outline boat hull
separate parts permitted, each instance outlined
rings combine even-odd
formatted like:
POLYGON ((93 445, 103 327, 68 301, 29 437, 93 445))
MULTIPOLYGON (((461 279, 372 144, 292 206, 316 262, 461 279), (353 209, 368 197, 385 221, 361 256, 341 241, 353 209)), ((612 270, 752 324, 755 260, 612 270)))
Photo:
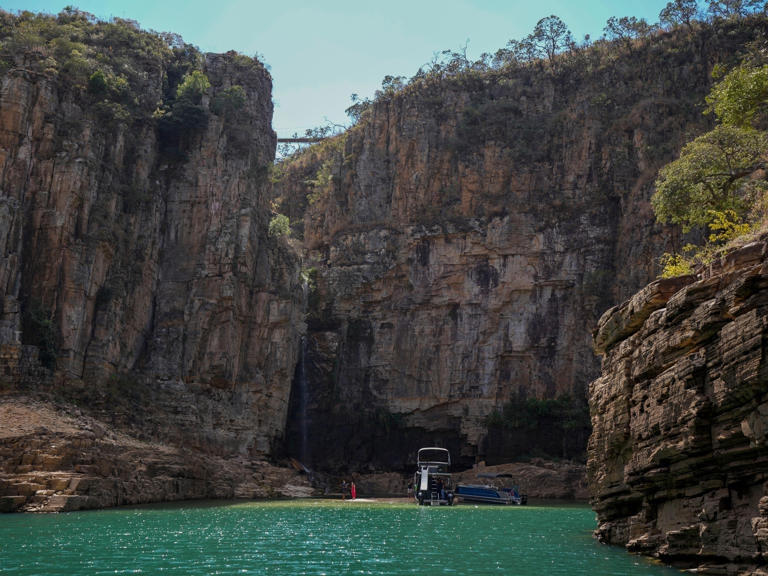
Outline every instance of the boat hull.
POLYGON ((508 505, 521 505, 526 503, 526 498, 523 496, 518 496, 508 490, 500 489, 487 485, 465 484, 458 484, 454 494, 464 502, 469 502, 493 504, 508 505))

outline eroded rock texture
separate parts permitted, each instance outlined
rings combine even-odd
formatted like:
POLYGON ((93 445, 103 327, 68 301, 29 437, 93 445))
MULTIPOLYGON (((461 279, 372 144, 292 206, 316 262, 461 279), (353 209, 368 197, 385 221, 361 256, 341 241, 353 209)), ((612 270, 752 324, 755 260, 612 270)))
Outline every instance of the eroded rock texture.
MULTIPOLYGON (((291 380, 303 329, 298 259, 283 242, 268 235, 270 189, 268 173, 274 157, 275 135, 271 128, 271 77, 259 62, 234 53, 205 56, 201 66, 211 85, 201 100, 160 119, 151 109, 166 96, 169 70, 161 58, 128 61, 141 70, 130 81, 145 83, 140 87, 127 83, 137 95, 126 118, 124 105, 95 97, 93 85, 73 86, 46 63, 44 54, 26 53, 0 79, 0 393, 44 396, 61 405, 78 405, 105 424, 145 442, 161 442, 169 451, 190 450, 197 456, 167 458, 183 472, 185 463, 212 453, 224 458, 261 458, 269 455, 284 434, 291 380)), ((215 496, 223 491, 197 486, 183 496, 215 496)), ((168 491, 147 485, 145 500, 165 499, 168 491)), ((19 461, 9 460, 7 471, 18 470, 23 454, 18 454, 19 461)), ((131 468, 132 460, 122 456, 120 466, 131 468)), ((75 434, 73 447, 84 442, 75 434)))
POLYGON ((755 32, 737 31, 725 28, 656 37, 608 60, 599 49, 576 54, 553 70, 533 66, 447 79, 427 75, 404 92, 381 98, 344 138, 328 142, 289 163, 280 185, 284 209, 300 221, 311 272, 304 393, 296 396, 294 414, 304 413, 307 430, 289 430, 292 445, 317 465, 369 464, 407 470, 418 447, 435 443, 449 447, 460 464, 509 461, 528 451, 569 458, 583 454, 588 434, 575 417, 571 430, 554 439, 547 427, 533 430, 514 428, 514 415, 494 430, 487 418, 515 402, 567 399, 586 415, 586 387, 600 373, 589 333, 603 311, 650 281, 657 272, 657 257, 680 241, 673 230, 656 226, 649 201, 657 171, 690 134, 704 128, 699 105, 710 86, 712 63, 732 57, 734 47, 755 32))
POLYGON ((729 255, 702 276, 656 281, 624 303, 603 314, 595 335, 596 348, 604 355, 602 376, 590 384, 590 406, 593 430, 589 443, 588 470, 593 505, 599 516, 598 536, 604 541, 658 556, 666 561, 700 565, 730 564, 733 571, 740 564, 761 564, 767 559, 766 516, 768 465, 768 358, 765 351, 768 321, 768 239, 764 238, 729 255))
POLYGON ((207 498, 278 498, 307 496, 315 493, 305 475, 287 467, 278 467, 262 459, 240 455, 207 453, 193 447, 163 442, 141 440, 77 409, 64 411, 35 400, 4 398, 0 405, 0 512, 55 512, 162 501, 207 498))

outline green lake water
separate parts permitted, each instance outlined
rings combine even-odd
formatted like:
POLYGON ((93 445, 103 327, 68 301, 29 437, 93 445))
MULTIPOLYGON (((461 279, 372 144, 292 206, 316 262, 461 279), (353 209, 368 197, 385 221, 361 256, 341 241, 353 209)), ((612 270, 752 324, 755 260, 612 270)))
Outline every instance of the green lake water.
POLYGON ((499 507, 462 504, 451 507, 422 507, 409 503, 329 501, 310 501, 185 504, 44 515, 0 515, 0 573, 8 575, 182 574, 187 575, 229 574, 342 575, 468 574, 543 575, 672 575, 680 572, 657 565, 619 549, 598 544, 591 536, 596 524, 594 514, 587 506, 549 506, 499 507))

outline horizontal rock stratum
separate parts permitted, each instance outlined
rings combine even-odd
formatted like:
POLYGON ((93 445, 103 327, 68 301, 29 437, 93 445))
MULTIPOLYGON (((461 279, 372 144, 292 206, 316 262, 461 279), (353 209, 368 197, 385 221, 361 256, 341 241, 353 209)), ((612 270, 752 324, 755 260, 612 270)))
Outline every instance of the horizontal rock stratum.
POLYGON ((598 515, 600 540, 659 557, 665 561, 692 566, 726 566, 732 570, 747 569, 768 560, 768 400, 766 342, 768 327, 768 236, 729 254, 699 276, 655 281, 623 304, 605 312, 595 333, 596 348, 604 355, 601 377, 590 384, 590 407, 593 430, 588 447, 588 473, 593 505, 598 515))

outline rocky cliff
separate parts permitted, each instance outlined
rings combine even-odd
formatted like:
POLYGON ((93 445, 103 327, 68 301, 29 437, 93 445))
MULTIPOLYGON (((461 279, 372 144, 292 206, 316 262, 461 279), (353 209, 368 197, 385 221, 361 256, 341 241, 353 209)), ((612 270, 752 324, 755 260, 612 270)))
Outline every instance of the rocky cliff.
MULTIPOLYGON (((99 22, 71 8, 54 18, 0 13, 0 408, 0 492, 3 509, 74 508, 187 497, 276 494, 275 483, 301 494, 306 482, 273 470, 264 462, 287 454, 324 471, 411 471, 415 449, 428 443, 448 446, 459 466, 502 463, 523 455, 581 459, 589 430, 586 386, 600 374, 590 332, 603 310, 627 298, 655 276, 657 255, 681 242, 678 232, 655 225, 649 201, 656 173, 691 135, 707 127, 699 109, 715 63, 734 63, 746 45, 766 34, 765 20, 731 21, 665 33, 622 45, 601 43, 560 56, 553 65, 533 61, 484 71, 432 69, 401 90, 385 90, 353 129, 286 162, 274 193, 269 187, 275 146, 269 74, 259 62, 234 53, 204 56, 174 36, 143 33, 130 21, 99 22), (275 196, 304 245, 304 262, 268 229, 275 196)), ((627 336, 642 323, 633 314, 615 333, 627 336)), ((631 488, 628 509, 635 510, 637 495, 631 488)))
MULTIPOLYGON (((78 405, 88 416, 141 442, 159 442, 180 454, 173 463, 179 477, 195 477, 185 466, 184 453, 258 460, 268 455, 282 439, 302 323, 298 259, 281 240, 268 237, 270 191, 269 174, 277 141, 271 127, 271 77, 260 62, 235 53, 203 55, 177 38, 145 33, 129 21, 96 22, 86 14, 68 9, 57 17, 2 14, 3 51, 0 107, 0 394, 40 397, 69 410, 78 405)), ((19 473, 36 458, 33 453, 2 459, 2 472, 19 473)), ((215 495, 218 491, 202 481, 190 495, 215 495)), ((122 469, 138 468, 136 461, 122 457, 122 469)), ((72 458, 62 458, 68 472, 74 471, 72 458)))
POLYGON ((588 470, 593 504, 599 519, 598 536, 605 541, 686 565, 765 564, 767 548, 768 504, 766 434, 768 427, 766 340, 768 321, 768 238, 763 238, 725 257, 700 276, 656 281, 602 316, 595 334, 596 349, 604 355, 602 376, 589 386, 593 431, 589 444, 588 470))
POLYGON ((307 252, 310 281, 308 329, 303 368, 295 386, 292 424, 301 421, 305 427, 288 427, 293 450, 317 465, 361 463, 406 470, 418 445, 440 444, 450 448, 461 466, 486 459, 490 464, 536 453, 569 458, 582 456, 588 433, 586 387, 600 372, 589 332, 605 309, 628 296, 657 275, 656 258, 681 240, 674 230, 655 226, 649 200, 658 168, 669 161, 688 136, 705 127, 699 106, 710 86, 712 65, 732 59, 766 24, 762 21, 753 27, 722 22, 716 27, 662 34, 626 48, 600 45, 563 56, 554 69, 535 63, 479 73, 470 69, 453 75, 433 71, 417 77, 402 91, 384 91, 352 131, 288 161, 279 189, 284 209, 299 226, 307 252))

